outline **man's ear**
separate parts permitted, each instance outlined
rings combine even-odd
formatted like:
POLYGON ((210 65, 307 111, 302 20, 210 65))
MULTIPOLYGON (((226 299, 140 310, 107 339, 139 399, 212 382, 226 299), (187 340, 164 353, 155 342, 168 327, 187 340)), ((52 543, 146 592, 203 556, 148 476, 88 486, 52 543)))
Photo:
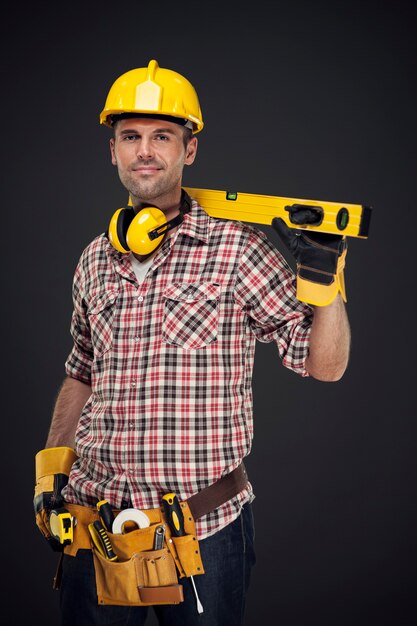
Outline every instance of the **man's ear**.
POLYGON ((115 145, 114 138, 110 138, 109 144, 110 146, 111 157, 111 161, 113 165, 117 165, 117 163, 115 153, 115 145))
POLYGON ((196 157, 198 144, 198 141, 196 137, 192 137, 189 142, 186 149, 185 165, 191 165, 194 161, 196 157))

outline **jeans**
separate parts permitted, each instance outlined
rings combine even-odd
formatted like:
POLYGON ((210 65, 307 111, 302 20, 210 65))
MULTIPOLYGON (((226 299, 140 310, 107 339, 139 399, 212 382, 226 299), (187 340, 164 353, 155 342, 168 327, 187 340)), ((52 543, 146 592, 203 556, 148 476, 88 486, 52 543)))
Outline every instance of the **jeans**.
POLYGON ((193 577, 204 612, 198 615, 195 595, 190 579, 184 577, 178 581, 183 585, 184 601, 177 605, 137 606, 127 607, 121 606, 99 605, 97 599, 92 554, 90 550, 79 550, 76 557, 64 555, 62 578, 60 590, 60 605, 63 626, 145 626, 149 608, 155 612, 160 626, 243 626, 246 593, 249 586, 251 569, 255 562, 253 512, 250 504, 246 504, 238 518, 219 532, 199 542, 205 574, 193 577))

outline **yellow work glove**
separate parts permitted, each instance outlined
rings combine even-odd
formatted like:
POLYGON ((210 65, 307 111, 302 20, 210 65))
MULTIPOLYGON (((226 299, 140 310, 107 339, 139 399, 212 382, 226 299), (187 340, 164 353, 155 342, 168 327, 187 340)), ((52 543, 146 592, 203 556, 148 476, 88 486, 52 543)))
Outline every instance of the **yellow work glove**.
POLYGON ((62 489, 66 486, 71 468, 77 456, 74 450, 68 447, 54 447, 41 450, 36 454, 35 461, 35 466, 36 480, 34 498, 33 502, 37 525, 42 534, 48 542, 53 550, 57 551, 62 550, 63 546, 52 536, 50 526, 49 518, 52 510, 61 508, 63 506, 62 489))

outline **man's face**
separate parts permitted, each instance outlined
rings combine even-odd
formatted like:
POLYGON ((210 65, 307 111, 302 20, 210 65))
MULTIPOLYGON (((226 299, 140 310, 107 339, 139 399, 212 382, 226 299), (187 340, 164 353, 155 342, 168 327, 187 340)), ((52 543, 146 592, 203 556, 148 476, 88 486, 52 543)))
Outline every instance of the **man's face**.
POLYGON ((181 186, 182 175, 184 165, 190 165, 194 161, 197 148, 197 140, 194 136, 185 149, 183 135, 184 129, 178 124, 163 120, 140 118, 120 119, 116 124, 114 137, 110 141, 110 146, 113 165, 117 166, 120 179, 122 183, 130 193, 134 204, 140 202, 152 202, 162 207, 176 197, 181 186))

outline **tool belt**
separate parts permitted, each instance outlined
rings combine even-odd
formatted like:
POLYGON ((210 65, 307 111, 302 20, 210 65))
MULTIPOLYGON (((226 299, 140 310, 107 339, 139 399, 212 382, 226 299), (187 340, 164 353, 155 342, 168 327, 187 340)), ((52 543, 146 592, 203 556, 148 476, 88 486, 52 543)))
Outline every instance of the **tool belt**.
MULTIPOLYGON (((108 531, 107 535, 117 559, 113 561, 103 556, 93 543, 88 528, 89 524, 99 519, 98 510, 78 505, 66 504, 67 509, 76 520, 73 543, 64 547, 64 554, 75 556, 79 549, 92 549, 98 600, 98 604, 127 605, 177 604, 183 601, 183 589, 178 579, 196 575, 205 574, 197 538, 195 520, 220 506, 236 495, 246 487, 249 478, 242 463, 238 468, 180 504, 184 519, 185 536, 175 536, 171 533, 163 508, 148 509, 144 510, 151 524, 145 528, 138 528, 122 534, 115 534, 108 531), (165 527, 165 542, 162 548, 155 550, 155 531, 162 523, 165 527)), ((60 588, 60 565, 54 581, 54 588, 60 588)))

